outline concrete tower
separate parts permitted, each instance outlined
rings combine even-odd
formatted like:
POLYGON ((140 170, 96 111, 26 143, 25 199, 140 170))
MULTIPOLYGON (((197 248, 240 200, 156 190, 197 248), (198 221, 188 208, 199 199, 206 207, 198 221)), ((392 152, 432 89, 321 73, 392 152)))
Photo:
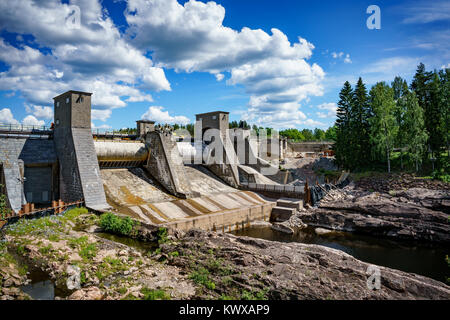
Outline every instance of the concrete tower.
POLYGON ((59 162, 60 170, 60 196, 63 201, 68 202, 84 199, 87 207, 98 210, 102 210, 108 208, 105 195, 91 130, 91 93, 70 90, 54 98, 54 139, 55 147, 59 162))

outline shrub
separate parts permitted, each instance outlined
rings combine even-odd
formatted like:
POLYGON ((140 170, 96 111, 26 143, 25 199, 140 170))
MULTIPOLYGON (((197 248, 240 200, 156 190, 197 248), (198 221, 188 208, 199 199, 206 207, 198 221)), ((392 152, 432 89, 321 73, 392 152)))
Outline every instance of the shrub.
POLYGON ((158 243, 160 244, 164 243, 168 241, 168 232, 167 228, 160 227, 158 230, 157 235, 158 243))
POLYGON ((128 236, 132 233, 135 223, 132 219, 128 217, 123 218, 115 215, 111 213, 106 213, 101 215, 100 220, 100 226, 107 232, 108 232, 120 235, 124 235, 128 236))

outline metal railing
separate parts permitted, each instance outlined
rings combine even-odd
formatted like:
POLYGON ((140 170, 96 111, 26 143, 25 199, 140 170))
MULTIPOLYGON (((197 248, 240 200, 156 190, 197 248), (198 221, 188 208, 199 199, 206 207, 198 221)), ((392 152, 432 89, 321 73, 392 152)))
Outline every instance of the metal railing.
POLYGON ((33 203, 29 203, 22 205, 22 209, 18 213, 10 212, 0 217, 0 229, 9 223, 13 223, 17 221, 22 218, 31 217, 38 217, 55 214, 61 214, 70 209, 75 207, 79 207, 84 205, 84 200, 75 201, 75 202, 66 203, 60 200, 52 201, 52 206, 50 207, 35 209, 33 203))
POLYGON ((25 132, 25 133, 41 131, 47 131, 45 132, 51 131, 51 127, 49 126, 28 125, 18 124, 12 124, 0 123, 0 131, 13 132, 25 132))

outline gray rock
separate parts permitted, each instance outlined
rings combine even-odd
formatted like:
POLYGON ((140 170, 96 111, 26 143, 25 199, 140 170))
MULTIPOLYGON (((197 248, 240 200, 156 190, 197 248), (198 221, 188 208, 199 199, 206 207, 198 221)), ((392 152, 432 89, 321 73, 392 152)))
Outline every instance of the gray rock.
MULTIPOLYGON (((370 264, 358 260, 342 251, 317 245, 312 245, 292 242, 288 243, 244 237, 239 237, 229 234, 190 230, 181 241, 170 245, 165 250, 178 251, 181 255, 172 262, 180 268, 185 268, 186 272, 190 272, 190 265, 189 254, 196 254, 196 262, 202 262, 202 257, 209 257, 208 248, 217 248, 214 254, 228 262, 230 268, 234 270, 234 284, 246 289, 265 287, 268 299, 426 299, 450 299, 450 287, 443 283, 423 276, 383 267, 378 267, 381 275, 380 288, 376 290, 370 289, 367 284, 370 273, 370 264), (258 276, 256 281, 254 276, 255 272, 258 276)), ((212 275, 214 281, 220 282, 221 275, 212 275)))

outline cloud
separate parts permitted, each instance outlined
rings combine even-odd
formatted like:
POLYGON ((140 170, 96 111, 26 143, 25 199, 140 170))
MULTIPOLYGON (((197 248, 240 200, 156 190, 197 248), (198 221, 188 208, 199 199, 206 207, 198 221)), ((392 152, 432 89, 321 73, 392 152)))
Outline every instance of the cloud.
POLYGON ((414 3, 400 9, 406 17, 402 21, 403 23, 408 24, 424 24, 433 22, 438 21, 445 21, 450 20, 450 3, 446 0, 442 1, 436 0, 431 1, 423 1, 414 3))
POLYGON ((399 74, 406 72, 414 72, 414 68, 416 66, 420 63, 420 58, 413 57, 409 57, 397 56, 398 57, 393 57, 381 59, 370 64, 362 70, 362 73, 380 73, 384 75, 388 75, 399 74), (411 66, 414 66, 412 69, 411 66))
POLYGON ((336 115, 337 107, 336 103, 324 103, 317 106, 318 109, 326 111, 327 112, 316 112, 316 115, 320 118, 334 118, 336 115))
POLYGON ((91 112, 91 116, 92 120, 100 120, 104 122, 105 121, 111 116, 112 112, 112 110, 108 109, 102 110, 96 109, 92 109, 91 112))
POLYGON ((8 108, 4 108, 0 110, 0 124, 10 124, 17 125, 22 124, 28 126, 44 126, 46 121, 37 119, 35 116, 31 115, 26 116, 22 121, 21 123, 17 120, 14 117, 10 109, 8 108))
POLYGON ((336 53, 338 52, 332 52, 331 54, 332 58, 337 59, 341 59, 343 58, 344 63, 352 63, 352 62, 350 58, 350 54, 342 52, 336 53))
POLYGON ((29 115, 25 117, 22 122, 24 124, 22 125, 33 126, 43 126, 45 125, 45 121, 41 120, 39 120, 35 117, 33 115, 29 115))
POLYGON ((51 105, 53 97, 67 90, 72 89, 93 92, 92 103, 98 107, 111 109, 126 106, 127 101, 151 101, 151 91, 171 90, 170 84, 166 78, 163 69, 154 65, 153 61, 140 50, 131 45, 116 27, 98 1, 75 0, 70 3, 81 7, 81 26, 77 29, 66 27, 65 20, 70 11, 69 6, 58 0, 47 0, 44 5, 31 0, 22 1, 0 1, 0 29, 24 35, 29 34, 33 36, 38 47, 49 49, 42 52, 24 44, 17 48, 0 39, 0 59, 8 66, 8 70, 0 74, 0 90, 20 90, 27 103, 39 105, 51 105))
POLYGON ((344 61, 344 63, 352 63, 351 58, 350 60, 350 55, 348 54, 346 54, 344 61))
POLYGON ((217 82, 223 80, 223 72, 230 72, 231 76, 226 83, 230 85, 243 85, 250 98, 248 106, 251 113, 263 119, 281 120, 276 114, 280 112, 298 112, 299 102, 311 95, 323 95, 323 90, 320 83, 325 74, 318 64, 309 65, 305 60, 311 57, 314 45, 299 36, 297 42, 291 43, 283 32, 275 28, 271 29, 270 34, 260 29, 251 29, 247 27, 237 30, 224 26, 225 8, 214 2, 205 3, 192 0, 182 5, 175 0, 157 0, 153 1, 137 0, 129 0, 125 16, 130 27, 128 31, 132 43, 137 47, 152 53, 152 58, 161 66, 187 72, 201 71, 215 74, 217 82))
POLYGON ((105 124, 99 125, 101 126, 96 126, 92 121, 91 124, 91 129, 102 130, 107 130, 113 128, 109 125, 105 124))
POLYGON ((33 115, 38 118, 51 119, 53 118, 53 109, 50 107, 41 106, 33 105, 26 105, 28 104, 25 105, 26 111, 27 113, 31 113, 33 115))
MULTIPOLYGON (((65 22, 71 8, 58 0, 47 0, 39 5, 31 0, 0 2, 0 29, 21 35, 32 35, 34 39, 33 47, 22 42, 16 47, 0 39, 0 60, 7 65, 7 70, 0 73, 0 90, 19 91, 29 105, 50 106, 54 96, 71 89, 92 92, 93 109, 110 110, 123 107, 132 102, 153 101, 151 93, 171 89, 163 68, 171 68, 178 72, 207 72, 215 75, 217 82, 225 79, 224 73, 229 72, 231 77, 226 81, 226 85, 242 85, 249 97, 248 110, 264 119, 270 112, 275 120, 277 112, 297 112, 302 101, 310 96, 323 94, 322 81, 326 75, 319 65, 306 62, 312 55, 315 45, 300 37, 291 42, 283 32, 273 27, 269 32, 246 27, 237 30, 224 26, 225 7, 211 1, 206 3, 191 0, 181 5, 175 0, 129 0, 124 14, 129 27, 121 33, 98 0, 74 0, 69 3, 80 7, 81 23, 78 29, 68 28, 65 22)), ((104 112, 93 115, 102 121, 111 116, 104 112)))
POLYGON ((8 108, 2 108, 4 109, 0 109, 0 123, 5 124, 17 124, 19 123, 14 117, 10 109, 8 108))
POLYGON ((150 120, 161 123, 166 123, 171 124, 175 123, 182 124, 187 124, 190 122, 189 118, 188 118, 184 116, 171 116, 168 111, 163 111, 164 107, 160 106, 150 106, 148 110, 141 116, 141 119, 150 120))
POLYGON ((216 80, 220 82, 221 81, 224 79, 224 75, 220 73, 216 73, 215 76, 216 80))

